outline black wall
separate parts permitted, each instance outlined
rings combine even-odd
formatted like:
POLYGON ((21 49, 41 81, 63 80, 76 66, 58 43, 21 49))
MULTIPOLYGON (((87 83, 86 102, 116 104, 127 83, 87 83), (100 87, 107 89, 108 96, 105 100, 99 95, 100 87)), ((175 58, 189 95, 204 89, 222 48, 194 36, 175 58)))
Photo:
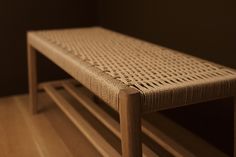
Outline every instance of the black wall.
MULTIPOLYGON (((15 1, 4 0, 0 2, 0 52, 1 50, 0 59, 0 96, 27 92, 27 88, 26 43, 26 30, 45 29, 57 28, 72 27, 79 27, 95 25, 97 24, 97 4, 96 0, 41 0, 33 1, 31 0, 15 1)), ((43 60, 40 56, 40 73, 43 73, 43 75, 39 75, 41 80, 46 80, 56 78, 64 77, 66 75, 52 64, 50 64, 47 60, 43 60)))
POLYGON ((105 0, 100 0, 99 7, 99 12, 100 24, 105 27, 141 38, 145 40, 185 52, 197 56, 204 58, 229 66, 236 68, 236 1, 232 0, 196 0, 198 1, 180 0, 176 1, 170 0, 121 0, 117 1, 105 0))

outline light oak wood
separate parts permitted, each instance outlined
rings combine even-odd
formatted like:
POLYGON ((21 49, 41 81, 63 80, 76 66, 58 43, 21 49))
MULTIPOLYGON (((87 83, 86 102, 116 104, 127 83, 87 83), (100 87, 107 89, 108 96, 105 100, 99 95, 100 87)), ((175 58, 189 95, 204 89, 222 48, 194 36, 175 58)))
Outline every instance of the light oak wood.
POLYGON ((131 89, 122 90, 119 95, 119 107, 120 121, 122 148, 122 157, 140 157, 142 156, 141 137, 141 108, 140 101, 141 103, 140 94, 137 90, 129 88, 131 89))
POLYGON ((34 138, 31 133, 25 121, 23 116, 17 107, 15 102, 13 98, 12 97, 9 97, 5 98, 1 98, 0 101, 0 156, 3 157, 14 157, 18 156, 23 157, 41 157, 38 151, 37 145, 34 142, 34 138))
MULTIPOLYGON (((87 139, 55 105, 55 103, 48 96, 43 93, 39 93, 39 103, 40 107, 43 107, 44 112, 33 116, 27 112, 29 101, 27 95, 10 97, 4 98, 0 98, 0 157, 14 157, 18 156, 27 157, 55 157, 53 156, 68 157, 72 156, 74 157, 81 156, 102 157, 100 155, 87 139)), ((222 155, 222 153, 214 148, 209 144, 172 121, 160 114, 155 113, 155 114, 148 115, 155 124, 151 124, 154 128, 160 130, 157 132, 163 132, 155 135, 162 139, 168 143, 170 139, 196 156, 207 157, 211 156, 218 157, 226 157, 226 155, 222 155), (168 136, 167 140, 163 138, 168 136), (164 132, 165 136, 161 136, 164 132)), ((63 93, 63 96, 67 97, 63 93)), ((74 105, 78 105, 76 102, 74 105)))
POLYGON ((29 44, 27 45, 28 61, 28 71, 29 87, 29 93, 30 105, 30 109, 33 114, 37 113, 37 88, 37 63, 36 50, 29 44))
MULTIPOLYGON (((147 136, 151 137, 154 141, 167 150, 174 156, 202 156, 213 155, 217 157, 225 157, 226 155, 219 151, 215 148, 205 142, 198 137, 190 133, 176 124, 167 119, 159 114, 155 114, 154 119, 158 119, 158 125, 154 125, 145 120, 142 120, 142 130, 147 136), (170 136, 168 133, 169 130, 173 130, 178 133, 183 133, 187 136, 182 136, 181 140, 185 141, 185 144, 194 141, 194 144, 191 144, 191 146, 185 145, 181 143, 177 137, 180 136, 172 132, 170 136), (169 127, 162 127, 166 125, 169 127), (208 150, 206 151, 203 150, 208 150)), ((66 82, 61 81, 61 86, 63 86, 69 94, 75 98, 84 107, 94 116, 113 132, 117 137, 121 137, 119 129, 119 125, 117 121, 116 121, 96 104, 92 100, 93 94, 85 90, 80 90, 84 87, 76 87, 73 83, 69 81, 64 81, 66 82)), ((144 156, 153 156, 157 155, 151 150, 143 144, 144 156)), ((50 82, 46 83, 43 85, 50 85, 50 82)), ((59 83, 58 85, 57 87, 59 87, 59 83)))
MULTIPOLYGON (((136 51, 130 53, 128 64, 124 67, 122 62, 126 59, 125 55, 119 55, 123 57, 116 60, 116 65, 120 66, 118 77, 114 77, 113 72, 115 68, 108 59, 115 56, 108 52, 104 51, 104 44, 108 41, 103 40, 102 35, 107 33, 107 37, 113 39, 119 40, 122 45, 128 47, 126 40, 132 41, 133 39, 120 40, 120 36, 100 28, 88 28, 79 30, 74 29, 69 33, 65 30, 56 31, 50 32, 46 31, 28 32, 28 39, 28 53, 29 79, 30 98, 31 108, 33 113, 37 113, 37 80, 36 53, 35 48, 52 61, 64 70, 108 104, 120 114, 120 134, 122 149, 122 157, 138 157, 142 156, 141 134, 141 119, 142 113, 149 113, 164 109, 182 106, 205 100, 220 98, 231 95, 231 90, 234 88, 235 72, 229 69, 216 66, 209 62, 182 54, 176 58, 183 60, 184 64, 175 61, 166 57, 161 59, 157 56, 155 60, 152 59, 147 62, 140 58, 135 58, 136 51), (147 82, 157 75, 154 73, 150 74, 147 69, 147 63, 155 72, 157 59, 161 67, 163 62, 169 62, 181 66, 184 73, 189 73, 184 66, 189 67, 194 69, 194 66, 189 65, 189 60, 194 60, 201 70, 208 69, 210 77, 194 75, 183 78, 181 74, 178 78, 164 77, 160 80, 147 82), (70 43, 72 42, 89 44, 89 38, 95 38, 102 44, 99 46, 90 45, 91 50, 75 47, 70 43), (91 52, 90 56, 95 56, 99 53, 106 56, 107 59, 99 58, 99 56, 84 60, 81 54, 86 55, 91 52), (136 63, 138 59, 139 64, 143 67, 143 75, 140 75, 140 71, 131 62, 136 63), (79 36, 80 31, 84 32, 88 35, 87 39, 79 36), (126 83, 127 79, 131 80, 132 84, 126 83), (95 61, 102 65, 95 66, 95 61), (205 63, 212 65, 210 69, 205 63), (132 76, 127 68, 132 70, 132 76), (81 50, 78 55, 78 51, 72 52, 75 50, 81 50), (186 79, 191 81, 186 83, 186 79), (142 102, 140 97, 142 92, 142 102), (93 30, 98 36, 94 35, 93 30), (134 88, 125 88, 132 86, 134 88), (163 81, 166 83, 159 83, 163 81)), ((78 113, 71 107, 69 102, 60 95, 54 87, 58 87, 59 81, 53 85, 45 83, 43 87, 56 103, 59 107, 69 118, 85 135, 103 156, 119 156, 118 152, 112 148, 96 130, 78 113), (98 144, 92 137, 96 137, 100 140, 98 144)), ((172 141, 165 137, 165 140, 161 139, 148 129, 146 133, 158 143, 163 146, 174 155, 179 156, 184 153, 188 156, 194 156, 183 148, 179 146, 172 141)), ((100 118, 105 125, 117 135, 116 128, 109 126, 108 121, 100 118)), ((139 51, 139 55, 148 56, 145 50, 139 51)), ((99 115, 91 108, 87 109, 99 118, 99 115)), ((166 65, 165 67, 171 71, 175 67, 166 65)), ((165 51, 160 51, 160 46, 155 53, 161 52, 163 56, 165 51)), ((153 129, 156 134, 162 134, 157 130, 153 129)), ((161 72, 166 73, 166 71, 157 71, 157 73, 161 72)), ((153 49, 153 46, 147 47, 145 49, 149 48, 153 49)), ((131 52, 133 49, 126 49, 131 52)), ((145 125, 150 126, 147 122, 145 125)), ((114 123, 110 120, 109 123, 114 123)), ((119 49, 122 47, 115 47, 119 49)), ((136 42, 134 41, 134 47, 136 42)), ((109 43, 111 47, 112 43, 109 43)))
POLYGON ((69 83, 73 85, 79 85, 79 82, 73 79, 66 79, 62 80, 57 80, 53 81, 45 82, 38 84, 38 88, 39 90, 43 90, 44 86, 49 85, 55 88, 59 88, 62 87, 63 82, 64 83, 69 83))
MULTIPOLYGON (((64 143, 58 135, 56 130, 54 129, 53 128, 50 122, 43 114, 38 114, 37 116, 27 115, 27 111, 26 108, 20 107, 25 104, 17 103, 17 106, 22 114, 25 121, 26 121, 28 128, 30 128, 32 135, 36 142, 39 147, 39 151, 42 156, 52 156, 63 157, 67 156, 70 157, 74 156, 72 154, 64 143)), ((44 103, 47 101, 40 101, 44 103)))
MULTIPOLYGON (((226 157, 226 155, 210 145, 195 135, 191 133, 185 129, 179 126, 170 120, 159 113, 154 113, 156 114, 152 115, 154 119, 158 121, 155 126, 146 120, 142 118, 142 131, 159 145, 165 149, 174 156, 179 157, 185 156, 190 157, 198 156, 205 157, 212 155, 216 157, 226 157), (181 137, 181 141, 179 141, 177 137, 181 137), (186 145, 186 143, 191 143, 191 145, 186 145), (184 140, 184 144, 180 142, 184 140)), ((66 81, 61 84, 69 94, 73 97, 94 116, 101 122, 119 138, 121 138, 120 129, 119 123, 115 120, 106 112, 102 108, 92 101, 91 97, 93 97, 92 93, 81 89, 85 89, 82 87, 76 87, 70 82, 66 81)), ((143 156, 158 156, 156 153, 144 144, 142 144, 143 150, 143 156)), ((157 153, 163 154, 162 150, 156 150, 157 153)))
MULTIPOLYGON (((65 82, 62 84, 65 89, 76 99, 94 116, 101 122, 110 130, 120 139, 121 139, 120 127, 119 123, 115 120, 107 113, 103 110, 89 98, 83 93, 84 92, 79 90, 69 82, 65 82)), ((142 144, 143 153, 143 157, 157 157, 159 156, 148 147, 144 144, 142 144)))
POLYGON ((62 83, 63 87, 76 99, 91 113, 100 121, 110 130, 119 138, 121 138, 120 131, 120 127, 118 122, 117 122, 113 119, 104 111, 97 106, 91 99, 84 95, 84 93, 76 88, 76 87, 69 83, 62 83))
POLYGON ((57 107, 53 101, 49 98, 47 94, 43 93, 38 93, 39 101, 39 105, 45 110, 41 114, 33 115, 28 112, 29 100, 29 95, 20 95, 3 98, 0 98, 0 157, 88 157, 103 157, 100 154, 83 135, 71 122, 57 107))
POLYGON ((56 103, 59 107, 68 117, 75 125, 87 138, 100 153, 105 157, 110 157, 111 153, 113 157, 120 157, 120 154, 103 138, 86 120, 72 107, 71 106, 68 101, 61 96, 54 88, 49 85, 45 86, 44 87, 45 90, 56 103))
MULTIPOLYGON (((41 108, 42 106, 43 112, 36 115, 32 115, 27 112, 28 102, 28 96, 16 96, 15 99, 18 107, 24 117, 24 119, 27 123, 29 129, 34 139, 34 143, 36 143, 42 157, 76 157, 80 156, 103 157, 100 154, 87 139, 69 119, 65 115, 55 104, 51 98, 45 93, 39 93, 39 104, 41 108)), ((28 137, 23 137, 26 138, 28 137)))

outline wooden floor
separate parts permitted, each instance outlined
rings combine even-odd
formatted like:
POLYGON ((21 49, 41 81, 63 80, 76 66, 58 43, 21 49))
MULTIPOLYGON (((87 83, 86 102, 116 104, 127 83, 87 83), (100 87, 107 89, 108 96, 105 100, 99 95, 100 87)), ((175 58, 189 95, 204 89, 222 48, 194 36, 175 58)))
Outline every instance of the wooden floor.
POLYGON ((47 106, 45 110, 39 114, 32 116, 28 111, 28 95, 14 96, 8 97, 0 99, 0 157, 91 157, 99 157, 101 156, 86 139, 80 132, 65 116, 61 111, 57 108, 49 97, 44 94, 40 94, 40 105, 45 105, 47 106))
MULTIPOLYGON (((40 113, 35 115, 30 113, 28 108, 29 104, 27 95, 21 95, 2 98, 0 100, 0 157, 101 157, 97 150, 92 146, 84 136, 55 104, 49 96, 44 93, 39 93, 39 99, 40 113)), ((155 114, 148 117, 155 121, 154 119, 159 119, 157 124, 162 132, 168 132, 169 139, 179 142, 181 146, 197 156, 205 157, 214 156, 226 157, 226 155, 214 148, 197 136, 189 132, 185 129, 168 120, 155 114)), ((79 106, 75 100, 71 99, 67 93, 62 90, 62 94, 73 104, 77 105, 75 108, 84 115, 83 115, 108 141, 113 141, 112 146, 120 152, 121 150, 120 145, 120 141, 113 135, 93 117, 90 117, 87 111, 79 106)), ((147 142, 152 149, 156 152, 158 157, 171 157, 171 155, 165 151, 159 146, 148 142, 144 136, 143 140, 147 142)), ((88 92, 87 96, 92 97, 88 92)), ((173 141, 169 143, 173 143, 173 141)))

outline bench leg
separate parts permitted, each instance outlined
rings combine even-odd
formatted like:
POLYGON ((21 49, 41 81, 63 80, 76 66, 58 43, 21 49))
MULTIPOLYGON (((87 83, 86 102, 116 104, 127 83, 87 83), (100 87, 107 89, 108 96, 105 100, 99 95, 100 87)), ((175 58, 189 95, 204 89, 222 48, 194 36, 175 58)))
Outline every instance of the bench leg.
POLYGON ((236 157, 236 96, 234 96, 234 157, 236 157))
POLYGON ((122 153, 122 157, 140 157, 142 156, 141 137, 141 113, 140 100, 139 95, 136 90, 127 90, 125 91, 120 93, 120 102, 119 109, 120 115, 121 135, 122 153))
POLYGON ((37 113, 37 64, 36 51, 32 46, 28 44, 27 48, 28 58, 28 74, 29 90, 29 96, 30 110, 33 114, 37 113))

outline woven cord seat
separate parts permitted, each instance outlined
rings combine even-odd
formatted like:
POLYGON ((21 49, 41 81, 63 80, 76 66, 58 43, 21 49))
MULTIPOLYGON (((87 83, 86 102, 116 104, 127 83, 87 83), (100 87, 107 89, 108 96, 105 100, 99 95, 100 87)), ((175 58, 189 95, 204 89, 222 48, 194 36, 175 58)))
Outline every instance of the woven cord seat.
POLYGON ((39 50, 43 50, 46 45, 49 50, 41 52, 64 69, 68 67, 69 73, 73 75, 76 79, 118 111, 119 106, 118 99, 119 91, 125 88, 134 88, 141 92, 141 101, 143 112, 152 112, 162 109, 190 104, 209 99, 213 99, 230 95, 235 91, 236 83, 236 72, 231 69, 194 57, 172 50, 136 39, 98 27, 62 30, 42 31, 29 33, 29 39, 34 43, 39 43, 35 47, 39 50), (69 66, 73 63, 73 69, 69 66))
MULTIPOLYGON (((96 107, 92 101, 77 93, 76 89, 70 84, 63 82, 59 82, 61 85, 91 112, 108 128, 121 140, 122 150, 122 157, 141 157, 143 148, 145 157, 149 155, 154 156, 151 149, 141 144, 141 125, 144 125, 151 126, 145 122, 141 122, 142 114, 186 105, 228 97, 236 97, 236 71, 232 69, 167 48, 150 43, 108 30, 98 27, 90 27, 92 28, 69 29, 41 31, 32 31, 28 33, 28 51, 29 85, 31 108, 33 113, 37 112, 37 90, 42 87, 76 126, 80 129, 103 156, 111 156, 118 157, 121 155, 113 148, 89 125, 83 117, 76 113, 72 106, 56 92, 56 83, 38 85, 37 80, 36 50, 45 56, 73 77, 77 81, 108 104, 112 108, 119 113, 120 124, 109 118, 108 115, 96 107)), ((175 148, 170 145, 174 144, 170 138, 170 144, 160 138, 164 133, 155 136, 153 132, 159 133, 159 131, 151 131, 144 126, 142 126, 142 130, 164 147, 175 156, 194 156, 186 150, 178 146, 175 148)))

